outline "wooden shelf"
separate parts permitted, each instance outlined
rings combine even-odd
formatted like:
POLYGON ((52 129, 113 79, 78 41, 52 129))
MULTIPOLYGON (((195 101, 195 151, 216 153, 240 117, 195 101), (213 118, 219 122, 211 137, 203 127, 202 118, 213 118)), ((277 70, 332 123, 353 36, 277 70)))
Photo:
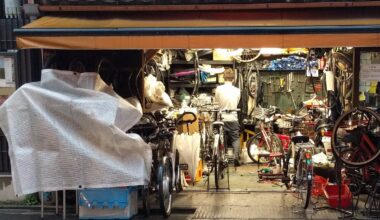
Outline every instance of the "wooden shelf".
MULTIPOLYGON (((203 60, 199 60, 199 64, 203 64, 218 65, 233 65, 234 61, 219 61, 203 60)), ((174 60, 173 59, 172 64, 187 65, 194 65, 194 61, 177 60, 174 60)))

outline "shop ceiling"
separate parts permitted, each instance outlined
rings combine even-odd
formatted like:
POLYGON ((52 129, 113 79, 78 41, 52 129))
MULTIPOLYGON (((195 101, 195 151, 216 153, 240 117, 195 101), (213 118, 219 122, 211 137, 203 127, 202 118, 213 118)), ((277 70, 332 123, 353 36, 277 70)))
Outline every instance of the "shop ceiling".
POLYGON ((19 48, 79 49, 147 49, 176 48, 242 48, 275 47, 285 48, 290 47, 337 47, 342 46, 365 47, 380 47, 380 7, 370 8, 342 8, 306 9, 235 11, 213 11, 151 12, 147 13, 133 12, 119 14, 111 13, 95 14, 87 13, 84 17, 68 13, 59 15, 53 14, 45 16, 15 31, 19 48))

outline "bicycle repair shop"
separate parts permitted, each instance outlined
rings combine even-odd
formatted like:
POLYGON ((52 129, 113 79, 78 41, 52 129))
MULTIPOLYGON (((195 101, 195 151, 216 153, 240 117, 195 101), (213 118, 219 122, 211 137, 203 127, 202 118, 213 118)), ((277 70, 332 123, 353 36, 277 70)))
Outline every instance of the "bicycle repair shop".
MULTIPOLYGON (((96 213, 103 215, 109 212, 92 212, 88 205, 115 189, 91 189, 106 186, 139 186, 124 189, 133 205, 126 205, 131 215, 136 214, 137 194, 147 212, 152 195, 157 193, 157 200, 164 216, 170 216, 173 193, 183 191, 196 192, 205 191, 277 191, 294 193, 299 199, 302 207, 306 209, 314 200, 323 201, 334 208, 350 208, 355 195, 366 194, 365 209, 367 215, 379 210, 379 182, 378 145, 380 118, 374 110, 378 105, 380 90, 380 14, 378 8, 344 8, 268 10, 215 10, 208 8, 193 11, 189 10, 131 11, 127 13, 109 11, 103 14, 86 11, 81 15, 68 12, 81 8, 59 6, 59 12, 47 7, 43 16, 15 31, 18 48, 25 50, 31 50, 40 55, 35 64, 42 68, 41 83, 21 88, 15 103, 28 100, 26 107, 33 106, 33 121, 50 119, 45 128, 50 130, 58 124, 65 134, 55 129, 48 142, 39 142, 43 155, 32 155, 47 164, 50 156, 56 158, 58 171, 62 165, 69 169, 89 169, 94 176, 88 178, 87 170, 79 171, 84 175, 70 180, 67 185, 60 185, 59 174, 70 178, 70 172, 52 174, 48 167, 37 164, 38 170, 30 173, 45 177, 35 181, 33 175, 16 178, 17 192, 22 195, 30 192, 80 189, 79 204, 80 217, 87 218, 96 213), (215 98, 216 88, 229 80, 225 75, 231 69, 234 75, 233 84, 240 92, 237 109, 227 109, 235 112, 240 126, 238 160, 230 142, 224 132, 223 115, 232 113, 220 108, 215 98), (128 158, 141 175, 133 175, 132 168, 126 168, 125 181, 113 180, 121 168, 117 165, 129 166, 120 156, 129 154, 136 156, 128 158), (67 147, 63 151, 70 160, 52 155, 53 141, 67 147), (69 134, 81 144, 73 149, 67 149, 72 142, 58 141, 69 134), (82 160, 93 164, 100 163, 106 167, 92 167, 77 160, 82 160), (139 146, 137 152, 132 153, 131 143, 139 146), (66 101, 70 101, 70 107, 59 110, 66 101), (108 160, 116 157, 116 162, 104 162, 103 155, 108 160), (24 186, 31 181, 37 182, 32 186, 24 186), (95 148, 90 148, 98 142, 103 144, 95 148), (125 149, 116 144, 128 144, 125 149), (126 132, 128 141, 122 142, 126 132), (116 142, 108 135, 116 135, 116 142), (30 101, 30 97, 37 100, 36 104, 30 101), (80 158, 73 156, 80 151, 80 158), (74 116, 65 113, 75 111, 74 116), (95 168, 100 170, 95 176, 95 168), (107 173, 107 167, 113 171, 107 173)), ((20 143, 13 139, 9 134, 25 135, 22 124, 11 124, 4 128, 11 147, 20 148, 20 143)), ((30 160, 20 161, 21 155, 15 151, 11 158, 12 165, 21 167, 30 160)), ((12 175, 21 175, 22 170, 16 170, 12 175)), ((45 125, 40 123, 41 133, 45 125)), ((43 134, 33 133, 35 138, 43 134)))

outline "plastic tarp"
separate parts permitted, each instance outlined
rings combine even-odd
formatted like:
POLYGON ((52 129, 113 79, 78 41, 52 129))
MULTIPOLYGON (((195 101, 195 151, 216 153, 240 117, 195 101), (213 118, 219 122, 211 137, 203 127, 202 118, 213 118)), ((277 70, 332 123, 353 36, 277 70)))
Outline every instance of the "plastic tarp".
POLYGON ((8 140, 12 171, 12 179, 16 196, 41 191, 51 191, 67 189, 112 187, 148 184, 152 160, 151 147, 143 141, 139 135, 126 133, 142 116, 141 106, 137 100, 126 100, 118 96, 113 90, 101 80, 97 73, 85 73, 77 74, 70 71, 63 71, 47 69, 42 71, 41 81, 24 85, 15 92, 0 108, 0 125, 8 140))

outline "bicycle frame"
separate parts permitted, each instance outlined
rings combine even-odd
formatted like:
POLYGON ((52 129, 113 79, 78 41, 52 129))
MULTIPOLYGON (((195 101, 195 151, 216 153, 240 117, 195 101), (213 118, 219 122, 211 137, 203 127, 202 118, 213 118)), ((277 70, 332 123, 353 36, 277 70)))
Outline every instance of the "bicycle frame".
MULTIPOLYGON (((264 127, 264 123, 262 122, 260 122, 260 131, 262 134, 265 142, 269 148, 270 153, 272 149, 271 150, 272 146, 270 142, 271 139, 269 135, 268 134, 269 133, 271 134, 272 133, 271 128, 266 128, 264 127), (268 130, 268 133, 267 132, 268 130)), ((261 147, 261 144, 260 145, 261 147)))

